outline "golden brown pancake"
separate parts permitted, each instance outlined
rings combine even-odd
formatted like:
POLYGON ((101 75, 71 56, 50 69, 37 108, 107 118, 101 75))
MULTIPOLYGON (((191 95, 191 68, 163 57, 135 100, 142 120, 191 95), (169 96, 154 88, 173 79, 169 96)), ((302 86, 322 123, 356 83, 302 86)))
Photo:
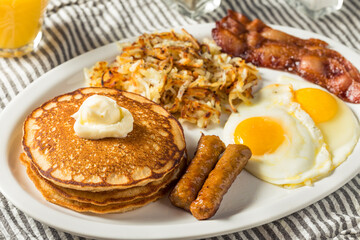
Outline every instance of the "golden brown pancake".
MULTIPOLYGON (((94 205, 102 206, 117 203, 124 203, 128 202, 130 203, 137 199, 146 198, 157 194, 165 188, 171 185, 172 182, 177 179, 182 172, 186 164, 186 159, 184 158, 179 168, 170 173, 163 178, 163 181, 155 181, 148 184, 144 186, 134 187, 127 189, 119 189, 107 191, 99 192, 83 191, 61 187, 45 179, 41 180, 36 180, 36 182, 40 182, 45 181, 47 185, 47 189, 51 188, 52 194, 56 194, 59 197, 65 198, 68 200, 72 200, 85 203, 90 203, 94 205)), ((20 158, 21 162, 27 167, 31 167, 31 172, 33 172, 29 174, 34 174, 38 176, 37 178, 42 178, 33 164, 32 166, 30 160, 25 153, 21 153, 20 158)), ((43 195, 49 195, 48 193, 43 195)), ((33 179, 34 177, 30 178, 33 179)))
POLYGON ((85 191, 107 191, 117 189, 126 189, 134 187, 143 186, 155 181, 160 181, 168 174, 178 168, 185 153, 185 141, 182 128, 178 121, 159 105, 139 95, 108 88, 83 88, 54 98, 45 103, 31 113, 27 118, 24 125, 23 147, 31 163, 42 177, 58 186, 85 191), (118 105, 129 110, 134 117, 134 129, 124 138, 107 138, 96 140, 91 140, 78 137, 75 133, 73 127, 75 119, 71 117, 79 108, 85 99, 95 94, 102 95, 115 99, 118 105))
POLYGON ((46 200, 52 203, 80 212, 106 213, 124 212, 136 209, 141 207, 147 204, 157 200, 162 197, 166 193, 168 189, 164 188, 155 194, 150 196, 141 198, 131 201, 120 203, 110 204, 102 206, 94 205, 90 203, 85 203, 65 198, 57 193, 57 192, 53 187, 54 185, 49 181, 45 179, 39 174, 31 167, 29 162, 25 161, 24 164, 27 168, 27 173, 30 179, 32 180, 36 187, 42 194, 46 200))

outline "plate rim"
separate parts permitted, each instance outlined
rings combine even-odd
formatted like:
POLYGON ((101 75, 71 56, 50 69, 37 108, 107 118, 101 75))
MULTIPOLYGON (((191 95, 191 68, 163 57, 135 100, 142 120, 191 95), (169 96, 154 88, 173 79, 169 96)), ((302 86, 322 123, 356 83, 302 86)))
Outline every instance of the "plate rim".
MULTIPOLYGON (((139 225, 125 225, 122 227, 116 224, 102 223, 95 223, 102 233, 98 233, 95 228, 88 227, 95 222, 83 218, 81 220, 70 215, 63 216, 59 216, 59 212, 52 209, 44 208, 44 205, 35 199, 28 196, 23 196, 20 184, 16 183, 14 189, 9 189, 11 184, 16 180, 10 168, 4 167, 0 167, 0 190, 5 197, 19 209, 35 219, 47 225, 63 231, 73 233, 80 236, 103 238, 112 238, 139 239, 156 239, 196 238, 212 236, 224 234, 247 229, 267 223, 288 215, 306 207, 314 203, 335 191, 344 185, 360 171, 359 164, 358 169, 353 171, 332 189, 328 189, 315 197, 306 201, 301 206, 291 202, 290 205, 297 205, 289 208, 287 211, 282 211, 277 214, 270 214, 268 209, 259 209, 267 215, 268 213, 272 217, 264 217, 261 221, 254 219, 256 216, 249 217, 249 224, 241 226, 236 226, 237 214, 226 219, 226 227, 222 224, 225 219, 213 219, 194 223, 166 225, 168 229, 166 233, 162 232, 163 226, 153 225, 145 226, 141 225, 141 231, 139 231, 139 225), (48 210, 45 217, 38 213, 34 213, 34 210, 30 210, 24 205, 31 206, 35 205, 36 209, 43 208, 48 210), (175 230, 178 228, 183 229, 187 229, 187 231, 181 231, 181 235, 175 230), (119 236, 119 230, 124 230, 123 235, 119 236), (117 231, 113 231, 116 227, 117 231), (205 227, 207 231, 203 231, 205 227)), ((0 163, 3 161, 9 162, 8 156, 10 156, 8 145, 11 137, 11 130, 16 126, 12 126, 7 119, 8 114, 16 119, 23 119, 27 114, 21 111, 13 112, 21 100, 38 88, 44 89, 54 84, 59 81, 65 81, 65 77, 57 76, 56 78, 57 73, 61 73, 63 69, 70 69, 66 75, 68 77, 77 73, 82 70, 76 63, 82 61, 80 65, 90 66, 95 62, 90 60, 97 54, 104 55, 104 51, 107 54, 116 47, 116 41, 82 54, 59 65, 46 73, 30 84, 14 98, 10 102, 0 114, 0 125, 3 126, 0 135, 1 140, 5 138, 6 144, 0 145, 0 163), (46 80, 51 77, 55 77, 50 81, 46 80)), ((297 32, 299 36, 305 33, 319 39, 324 40, 338 51, 344 50, 349 51, 352 50, 342 44, 321 35, 304 30, 284 26, 270 25, 275 28, 284 31, 297 32)), ((215 23, 207 23, 176 27, 172 29, 178 30, 183 28, 195 35, 193 32, 199 29, 209 29, 213 27, 215 23)), ((35 103, 36 98, 25 104, 28 106, 35 103)), ((356 53, 352 54, 360 59, 360 56, 356 53)), ((126 41, 134 38, 128 38, 121 41, 126 41)), ((167 31, 170 29, 163 29, 158 31, 167 31)), ((280 203, 274 203, 275 208, 280 203)), ((104 58, 96 60, 97 62, 104 58)))

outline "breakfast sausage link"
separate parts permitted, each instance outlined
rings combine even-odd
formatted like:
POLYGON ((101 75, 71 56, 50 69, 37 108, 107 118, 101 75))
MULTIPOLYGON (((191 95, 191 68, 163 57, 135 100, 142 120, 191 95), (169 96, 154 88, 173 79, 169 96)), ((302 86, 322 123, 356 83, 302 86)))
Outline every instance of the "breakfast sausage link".
POLYGON ((245 166, 251 156, 251 151, 247 146, 238 144, 230 144, 226 149, 223 155, 218 162, 215 167, 210 173, 199 193, 195 201, 192 202, 190 206, 190 210, 193 216, 200 220, 207 219, 211 217, 215 214, 219 207, 223 197, 230 187, 238 175, 242 170, 245 166))
POLYGON ((225 146, 218 136, 205 136, 203 133, 198 143, 197 150, 195 156, 190 163, 185 173, 178 182, 170 194, 169 198, 173 205, 184 209, 188 211, 190 210, 189 208, 192 201, 194 201, 205 180, 210 172, 214 167, 221 153, 225 150, 225 146))

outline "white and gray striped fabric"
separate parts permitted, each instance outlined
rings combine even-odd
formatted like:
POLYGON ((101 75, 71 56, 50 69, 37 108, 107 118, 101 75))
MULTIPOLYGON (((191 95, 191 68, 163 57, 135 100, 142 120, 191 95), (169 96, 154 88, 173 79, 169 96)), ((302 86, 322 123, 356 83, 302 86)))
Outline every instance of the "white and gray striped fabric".
MULTIPOLYGON (((270 24, 289 26, 310 31, 324 35, 340 42, 354 49, 360 50, 360 0, 344 0, 344 6, 340 11, 317 20, 313 20, 298 12, 287 4, 286 0, 223 0, 220 8, 213 12, 196 20, 190 19, 182 16, 159 0, 51 0, 46 15, 43 40, 38 51, 18 59, 0 59, 0 111, 2 111, 15 96, 43 74, 62 63, 80 54, 115 41, 160 29, 169 28, 184 25, 213 22, 226 15, 226 10, 231 9, 241 12, 252 18, 259 18, 270 24)), ((221 236, 215 236, 210 239, 360 239, 360 174, 340 189, 322 200, 289 216, 262 226, 243 231, 221 236)), ((1 193, 0 196, 0 239, 85 239, 55 229, 42 224, 15 208, 1 193)))

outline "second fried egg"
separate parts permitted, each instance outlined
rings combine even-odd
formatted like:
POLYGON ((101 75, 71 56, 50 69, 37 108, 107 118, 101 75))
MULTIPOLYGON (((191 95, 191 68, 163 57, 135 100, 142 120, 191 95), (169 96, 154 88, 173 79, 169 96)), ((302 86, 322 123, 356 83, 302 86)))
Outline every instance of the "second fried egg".
POLYGON ((309 82, 298 80, 284 76, 279 79, 280 84, 291 84, 294 89, 294 101, 298 102, 303 110, 308 113, 322 133, 331 155, 333 167, 334 168, 338 166, 345 161, 348 156, 353 150, 360 136, 360 130, 358 120, 347 105, 342 100, 318 86, 309 82))

